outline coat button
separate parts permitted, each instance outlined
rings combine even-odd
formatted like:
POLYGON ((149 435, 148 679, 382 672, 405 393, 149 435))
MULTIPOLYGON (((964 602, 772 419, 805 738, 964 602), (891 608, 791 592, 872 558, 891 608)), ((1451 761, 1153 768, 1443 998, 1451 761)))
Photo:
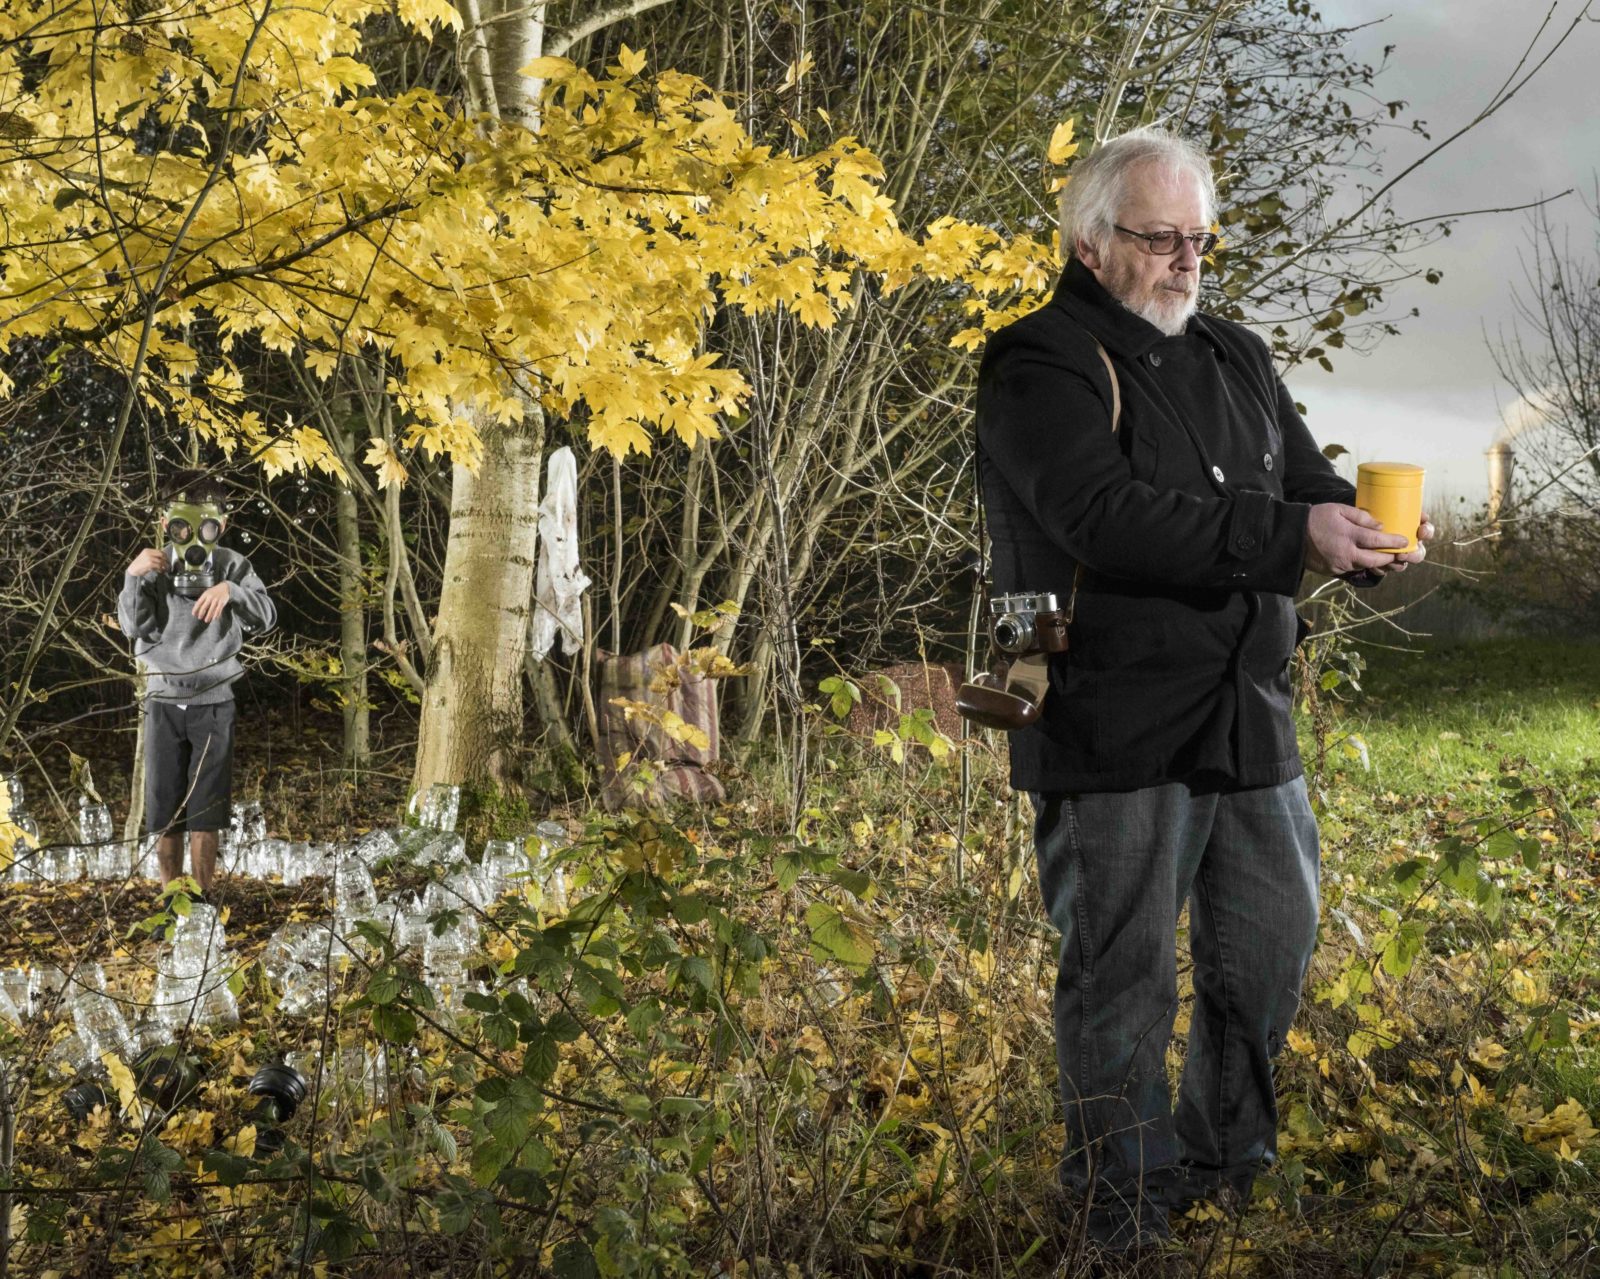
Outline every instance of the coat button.
POLYGON ((1256 544, 1256 539, 1252 536, 1247 534, 1237 537, 1237 546, 1239 550, 1246 551, 1253 550, 1256 544))
POLYGON ((1151 352, 1148 357, 1149 362, 1152 367, 1158 367, 1162 364, 1161 356, 1157 353, 1151 352))
POLYGON ((1225 482, 1224 473, 1220 467, 1214 465, 1212 469, 1212 475, 1218 484, 1225 482))
POLYGON ((1263 458, 1263 466, 1267 471, 1271 471, 1275 465, 1272 453, 1266 453, 1263 458))

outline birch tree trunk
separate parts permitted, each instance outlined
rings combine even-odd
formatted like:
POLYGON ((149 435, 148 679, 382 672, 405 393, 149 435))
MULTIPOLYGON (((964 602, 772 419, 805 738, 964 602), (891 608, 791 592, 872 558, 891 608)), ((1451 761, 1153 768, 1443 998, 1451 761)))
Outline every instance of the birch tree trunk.
MULTIPOLYGON (((537 549, 537 513, 545 420, 530 387, 520 387, 524 418, 510 427, 478 420, 484 450, 476 473, 454 466, 449 530, 413 777, 416 790, 437 783, 514 782, 516 749, 523 726, 523 673, 537 549)), ((517 72, 544 51, 543 5, 506 0, 465 0, 459 48, 472 111, 537 130, 540 82, 517 72)))

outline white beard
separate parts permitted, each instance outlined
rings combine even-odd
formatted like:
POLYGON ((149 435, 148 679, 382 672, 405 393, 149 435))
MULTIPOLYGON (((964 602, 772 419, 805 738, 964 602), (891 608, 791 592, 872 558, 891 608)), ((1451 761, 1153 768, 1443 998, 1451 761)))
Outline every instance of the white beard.
POLYGON ((1146 321, 1169 337, 1182 335, 1188 321, 1198 308, 1198 280, 1179 306, 1174 306, 1174 300, 1184 295, 1160 288, 1154 297, 1132 298, 1140 284, 1136 273, 1126 269, 1124 264, 1113 259, 1099 277, 1103 287, 1123 307, 1146 321))
POLYGON ((1196 312, 1198 304, 1198 291, 1188 295, 1181 309, 1175 311, 1170 303, 1164 304, 1154 298, 1134 305, 1119 297, 1120 304, 1152 325, 1168 337, 1179 336, 1185 332, 1188 319, 1196 312))

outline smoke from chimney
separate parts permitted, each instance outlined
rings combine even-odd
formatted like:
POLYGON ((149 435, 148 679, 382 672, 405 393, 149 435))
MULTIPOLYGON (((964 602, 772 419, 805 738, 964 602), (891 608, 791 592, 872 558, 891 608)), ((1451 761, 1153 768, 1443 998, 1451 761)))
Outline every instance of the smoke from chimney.
POLYGON ((1531 398, 1527 395, 1520 395, 1501 412, 1501 425, 1494 438, 1494 444, 1509 443, 1529 430, 1546 424, 1549 419, 1546 404, 1542 399, 1531 398))

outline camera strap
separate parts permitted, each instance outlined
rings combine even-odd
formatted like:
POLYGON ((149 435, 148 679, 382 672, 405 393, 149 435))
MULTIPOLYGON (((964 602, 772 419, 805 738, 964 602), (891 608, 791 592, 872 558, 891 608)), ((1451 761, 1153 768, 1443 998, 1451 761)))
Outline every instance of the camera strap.
MULTIPOLYGON (((974 494, 977 508, 980 597, 980 617, 987 617, 990 594, 989 562, 981 479, 981 451, 974 428, 974 494)), ((1098 354, 1108 374, 1111 391, 1111 429, 1114 436, 1119 429, 1121 408, 1120 383, 1111 360, 1102 343, 1091 333, 1098 354)), ((1073 582, 1065 613, 1069 626, 1074 614, 1076 597, 1084 572, 1081 562, 1075 566, 1073 582)))
MULTIPOLYGON (((965 719, 984 727, 1011 730, 1023 729, 1037 722, 1049 690, 1051 653, 1035 650, 963 683, 955 696, 957 710, 965 719)), ((988 615, 989 584, 981 484, 981 450, 975 431, 974 455, 980 555, 981 613, 988 615)), ((1090 333, 1111 382, 1111 428, 1114 436, 1120 424, 1120 385, 1113 365, 1101 342, 1090 333)), ((1072 588, 1065 610, 1065 621, 1070 625, 1083 572, 1081 561, 1075 565, 1072 588)))
MULTIPOLYGON (((1098 339, 1094 338, 1096 348, 1109 376, 1112 400, 1111 417, 1111 429, 1114 436, 1117 432, 1120 424, 1121 397, 1119 381, 1109 355, 1098 339)), ((1074 617, 1076 597, 1085 571, 1080 560, 1075 567, 1072 587, 1065 611, 1066 620, 1069 625, 1074 617)))

